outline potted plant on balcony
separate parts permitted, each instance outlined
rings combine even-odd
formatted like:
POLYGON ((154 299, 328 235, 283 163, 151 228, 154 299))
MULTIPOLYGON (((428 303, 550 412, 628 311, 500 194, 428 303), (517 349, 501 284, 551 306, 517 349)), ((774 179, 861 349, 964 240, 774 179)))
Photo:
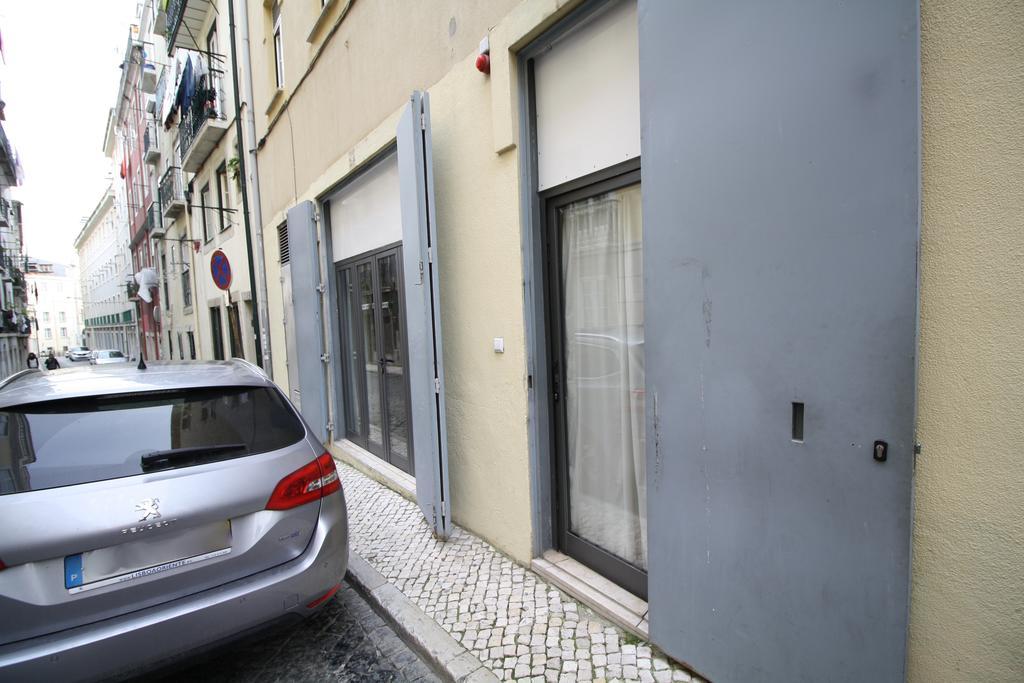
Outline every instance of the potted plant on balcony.
POLYGON ((227 167, 233 180, 238 184, 240 184, 240 160, 238 156, 235 156, 227 161, 227 167))
POLYGON ((207 118, 217 118, 217 103, 216 90, 210 89, 206 91, 203 103, 204 116, 207 118))

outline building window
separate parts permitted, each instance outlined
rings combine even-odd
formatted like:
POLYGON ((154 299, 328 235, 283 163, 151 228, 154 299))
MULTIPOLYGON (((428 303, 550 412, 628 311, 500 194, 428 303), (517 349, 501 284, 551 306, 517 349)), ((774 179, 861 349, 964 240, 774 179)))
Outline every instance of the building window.
POLYGON ((181 278, 182 286, 183 306, 187 308, 192 306, 192 299, 189 256, 187 256, 187 250, 184 244, 178 244, 181 268, 181 278))
POLYGON ((43 315, 43 322, 46 323, 50 322, 50 313, 48 312, 44 312, 43 315))
POLYGON ((67 336, 67 328, 65 327, 61 327, 60 330, 60 337, 62 338, 66 338, 67 336))
POLYGON ((283 89, 284 83, 283 48, 281 28, 281 19, 280 2, 278 1, 273 4, 272 12, 273 22, 273 42, 274 54, 275 76, 275 84, 278 89, 283 89))
POLYGON ((184 361, 184 353, 183 338, 180 332, 177 335, 178 343, 179 359, 184 361))
POLYGON ((219 220, 220 231, 224 231, 230 224, 226 217, 228 212, 229 188, 227 178, 226 164, 222 163, 218 169, 216 174, 217 182, 217 192, 219 220))
POLYGON ((63 323, 66 322, 66 312, 61 311, 63 312, 59 312, 59 322, 63 323))
POLYGON ((193 331, 188 331, 187 335, 189 343, 190 357, 192 360, 196 360, 196 349, 194 335, 193 331))
POLYGON ((167 331, 168 339, 168 358, 171 359, 173 358, 173 342, 172 331, 167 331))
POLYGON ((212 238, 210 230, 209 210, 210 204, 210 187, 208 183, 201 188, 200 198, 200 208, 202 219, 202 227, 204 242, 209 242, 212 238))
MULTIPOLYGON (((207 37, 206 48, 207 66, 209 70, 209 78, 210 88, 218 92, 216 96, 219 105, 219 83, 218 74, 221 67, 221 61, 218 52, 218 41, 216 23, 215 21, 207 37)), ((218 113, 221 111, 218 105, 218 113)))
POLYGON ((50 328, 45 328, 44 331, 44 337, 49 340, 52 339, 52 329, 50 328))
POLYGON ((182 286, 183 306, 187 308, 192 306, 192 297, 189 267, 183 264, 182 281, 182 286))

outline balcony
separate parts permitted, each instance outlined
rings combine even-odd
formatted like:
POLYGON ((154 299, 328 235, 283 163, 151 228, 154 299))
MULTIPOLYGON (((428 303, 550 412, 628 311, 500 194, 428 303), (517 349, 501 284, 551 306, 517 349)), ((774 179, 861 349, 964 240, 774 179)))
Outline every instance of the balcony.
POLYGON ((161 37, 165 37, 167 33, 167 15, 164 6, 165 3, 161 1, 156 3, 156 12, 153 29, 154 34, 161 37))
POLYGON ((5 132, 2 125, 0 125, 0 184, 7 185, 13 185, 18 184, 18 171, 17 164, 14 152, 5 132))
POLYGON ((11 227, 12 223, 11 218, 11 206, 7 199, 0 197, 0 227, 11 227))
POLYGON ((214 9, 215 3, 211 0, 168 0, 166 8, 166 38, 168 54, 172 54, 175 49, 205 50, 205 45, 200 45, 195 42, 206 37, 202 30, 209 12, 214 9))
POLYGON ((148 121, 146 127, 144 134, 144 162, 155 165, 159 162, 161 154, 159 147, 159 132, 154 122, 148 121))
POLYGON ((159 237, 165 235, 165 230, 162 219, 159 213, 158 203, 153 201, 147 211, 145 225, 145 229, 150 237, 159 237))
POLYGON ((173 219, 185 212, 186 204, 184 193, 184 183, 182 171, 179 167, 169 167, 161 179, 159 194, 164 219, 173 219))
POLYGON ((179 151, 183 170, 194 174, 198 171, 227 131, 229 125, 223 111, 223 98, 219 88, 197 88, 192 99, 183 109, 179 126, 179 151))

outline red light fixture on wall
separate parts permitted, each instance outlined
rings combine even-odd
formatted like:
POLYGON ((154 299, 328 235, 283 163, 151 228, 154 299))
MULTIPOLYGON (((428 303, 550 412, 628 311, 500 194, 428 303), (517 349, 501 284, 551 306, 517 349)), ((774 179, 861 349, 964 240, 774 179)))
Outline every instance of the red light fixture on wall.
POLYGON ((477 70, 484 74, 490 74, 490 62, 488 54, 479 54, 476 60, 476 66, 477 70))

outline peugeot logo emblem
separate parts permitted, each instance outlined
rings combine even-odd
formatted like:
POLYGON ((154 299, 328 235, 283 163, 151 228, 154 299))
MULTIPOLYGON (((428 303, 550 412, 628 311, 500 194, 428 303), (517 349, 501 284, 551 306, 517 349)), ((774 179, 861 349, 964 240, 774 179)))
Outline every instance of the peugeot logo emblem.
POLYGON ((144 521, 161 517, 161 513, 159 511, 159 500, 155 498, 148 499, 144 499, 135 505, 135 511, 141 514, 139 521, 144 521))

